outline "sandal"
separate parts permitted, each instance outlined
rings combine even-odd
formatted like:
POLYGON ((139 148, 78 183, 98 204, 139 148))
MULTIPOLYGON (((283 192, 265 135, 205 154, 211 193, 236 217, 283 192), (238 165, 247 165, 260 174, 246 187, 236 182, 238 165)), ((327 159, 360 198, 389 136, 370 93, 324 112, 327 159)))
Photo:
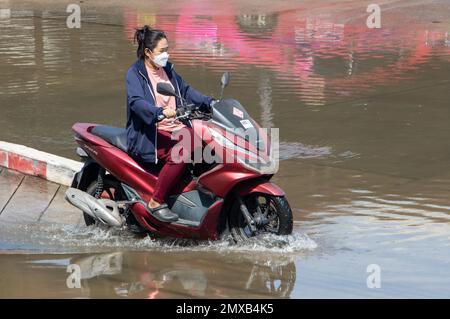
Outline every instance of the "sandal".
POLYGON ((165 222, 173 222, 178 220, 179 218, 177 214, 170 210, 167 204, 163 203, 157 207, 153 208, 148 207, 148 204, 146 207, 148 212, 153 216, 159 220, 165 222))

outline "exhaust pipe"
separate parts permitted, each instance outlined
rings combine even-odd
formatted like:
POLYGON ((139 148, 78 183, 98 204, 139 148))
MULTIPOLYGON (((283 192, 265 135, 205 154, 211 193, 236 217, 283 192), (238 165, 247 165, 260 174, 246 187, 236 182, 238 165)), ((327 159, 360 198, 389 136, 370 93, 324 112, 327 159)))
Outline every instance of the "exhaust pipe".
POLYGON ((123 225, 123 221, 120 215, 117 203, 112 200, 108 199, 98 199, 78 189, 74 188, 68 188, 65 194, 65 199, 74 206, 80 209, 84 212, 88 214, 92 217, 107 225, 119 227, 123 225))

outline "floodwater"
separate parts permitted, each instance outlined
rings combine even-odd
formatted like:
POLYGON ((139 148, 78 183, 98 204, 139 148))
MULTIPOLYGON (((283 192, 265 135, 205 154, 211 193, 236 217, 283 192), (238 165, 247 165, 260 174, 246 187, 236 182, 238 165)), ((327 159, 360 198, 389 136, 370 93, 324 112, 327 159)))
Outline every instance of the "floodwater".
POLYGON ((231 82, 224 95, 238 99, 264 127, 280 127, 280 170, 273 180, 285 190, 295 216, 294 233, 279 246, 270 238, 238 247, 224 243, 185 243, 132 238, 126 234, 77 226, 1 225, 0 233, 0 297, 123 297, 156 298, 181 297, 281 297, 285 298, 336 297, 450 297, 450 4, 446 1, 381 1, 381 29, 369 29, 366 24, 368 1, 285 1, 281 4, 267 1, 181 1, 170 5, 158 0, 150 6, 137 1, 113 1, 106 6, 96 1, 81 2, 82 20, 81 29, 67 29, 66 0, 49 6, 47 1, 2 1, 0 6, 0 140, 23 144, 56 154, 76 159, 70 127, 75 122, 94 122, 123 127, 125 120, 124 75, 135 56, 132 34, 135 27, 148 23, 165 30, 169 37, 171 59, 180 74, 193 86, 206 94, 218 96, 220 75, 226 70, 231 72, 231 82), (78 265, 81 270, 81 287, 68 288, 69 265, 78 265), (368 288, 368 265, 380 269, 380 288, 368 288))

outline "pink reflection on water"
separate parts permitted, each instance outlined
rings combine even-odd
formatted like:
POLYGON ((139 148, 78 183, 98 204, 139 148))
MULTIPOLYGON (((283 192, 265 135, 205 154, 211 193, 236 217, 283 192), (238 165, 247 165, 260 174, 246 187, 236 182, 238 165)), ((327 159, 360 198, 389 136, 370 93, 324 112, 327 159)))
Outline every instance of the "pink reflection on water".
POLYGON ((344 96, 372 90, 375 85, 388 86, 392 83, 407 80, 414 74, 412 72, 428 61, 433 53, 441 54, 448 59, 449 44, 448 33, 431 31, 420 25, 409 25, 392 29, 385 28, 373 30, 369 29, 363 24, 351 24, 335 23, 332 16, 323 15, 309 16, 300 10, 286 11, 271 15, 257 15, 253 16, 239 15, 233 6, 227 2, 201 4, 202 12, 216 12, 216 15, 198 15, 200 4, 193 2, 185 5, 180 11, 171 16, 162 16, 150 13, 138 13, 132 10, 125 10, 125 31, 128 37, 132 36, 135 27, 148 23, 164 30, 175 45, 171 52, 172 58, 183 65, 201 65, 214 70, 232 70, 245 65, 257 66, 273 72, 277 79, 308 104, 322 105, 326 102, 328 96, 344 96), (327 67, 327 60, 331 62, 331 67, 327 67))

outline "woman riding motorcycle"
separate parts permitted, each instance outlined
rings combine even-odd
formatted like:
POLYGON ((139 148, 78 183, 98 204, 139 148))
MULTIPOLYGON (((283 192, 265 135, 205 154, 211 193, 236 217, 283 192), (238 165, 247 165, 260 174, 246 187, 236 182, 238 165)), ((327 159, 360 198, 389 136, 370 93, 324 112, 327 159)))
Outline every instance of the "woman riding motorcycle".
POLYGON ((181 107, 181 102, 177 97, 160 95, 156 90, 156 84, 162 82, 171 84, 176 92, 188 102, 200 106, 200 110, 206 111, 216 102, 213 97, 205 96, 188 85, 175 71, 172 64, 168 62, 169 56, 168 51, 169 47, 165 32, 146 26, 136 30, 134 39, 138 44, 137 54, 138 60, 128 69, 126 77, 127 105, 127 133, 128 153, 145 169, 154 165, 161 161, 164 163, 158 177, 152 198, 149 202, 147 208, 149 212, 159 219, 165 221, 174 221, 178 219, 177 215, 169 209, 166 203, 166 197, 185 171, 187 163, 175 161, 171 156, 171 148, 178 142, 171 139, 171 134, 183 128, 190 129, 184 124, 177 120, 173 120, 176 115, 176 108, 181 107), (166 116, 163 120, 158 122, 158 117, 162 115, 166 116))

